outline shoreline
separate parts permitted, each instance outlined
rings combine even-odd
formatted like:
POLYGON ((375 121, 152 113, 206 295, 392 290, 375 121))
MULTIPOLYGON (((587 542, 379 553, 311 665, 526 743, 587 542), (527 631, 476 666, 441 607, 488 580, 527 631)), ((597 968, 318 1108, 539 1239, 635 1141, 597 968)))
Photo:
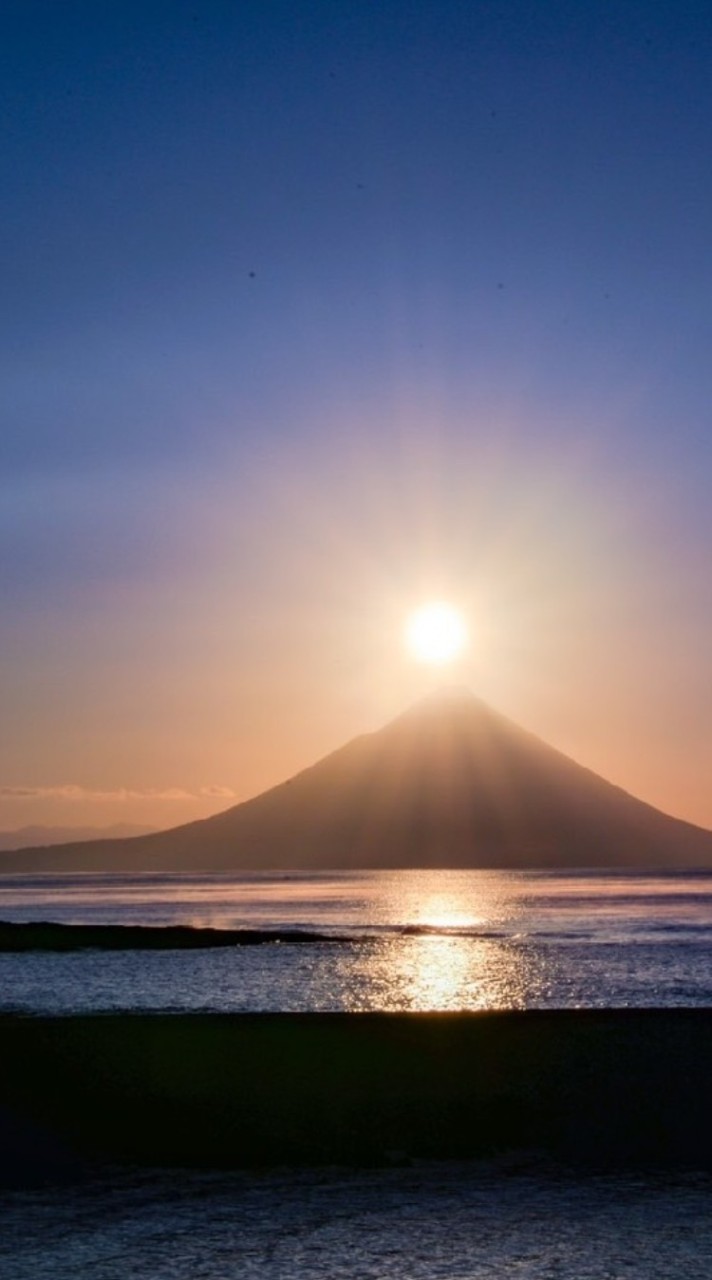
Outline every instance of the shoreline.
POLYGON ((101 1014, 54 1017, 11 1014, 0 1016, 0 1180, 61 1176, 86 1162, 233 1168, 407 1163, 411 1159, 482 1159, 524 1151, 582 1166, 640 1166, 712 1168, 712 1120, 706 1102, 712 1070, 712 1009, 590 1009, 471 1013, 101 1014))

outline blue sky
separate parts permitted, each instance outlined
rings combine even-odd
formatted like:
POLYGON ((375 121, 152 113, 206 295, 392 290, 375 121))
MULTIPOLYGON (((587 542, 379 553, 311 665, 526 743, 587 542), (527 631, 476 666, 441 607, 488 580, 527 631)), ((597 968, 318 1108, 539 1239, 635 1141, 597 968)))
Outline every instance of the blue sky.
POLYGON ((652 802, 712 825, 707 782, 712 756, 712 701, 707 656, 712 615, 708 333, 712 292, 712 11, 705 3, 244 3, 5 3, 0 15, 4 196, 0 489, 3 608, 0 637, 7 743, 0 754, 1 823, 68 818, 57 788, 79 787, 70 819, 176 821, 207 810, 206 787, 246 796, 397 710, 420 686, 394 639, 401 611, 432 590, 463 599, 483 640, 467 679, 515 718, 652 802), (185 801, 97 800, 118 791, 185 792, 185 801))

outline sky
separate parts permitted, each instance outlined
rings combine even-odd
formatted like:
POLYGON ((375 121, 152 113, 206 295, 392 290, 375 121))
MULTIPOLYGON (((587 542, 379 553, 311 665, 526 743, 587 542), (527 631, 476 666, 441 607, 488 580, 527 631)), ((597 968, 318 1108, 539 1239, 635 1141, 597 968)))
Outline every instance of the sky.
POLYGON ((451 677, 586 766, 670 813, 712 827, 712 534, 709 336, 712 313, 712 7, 700 1, 344 0, 210 2, 5 0, 0 12, 3 217, 0 367, 0 826, 135 823, 164 827, 213 813, 282 780, 355 735, 378 727, 443 678, 415 663, 402 647, 403 618, 425 599, 450 599, 466 612, 473 644, 451 677))

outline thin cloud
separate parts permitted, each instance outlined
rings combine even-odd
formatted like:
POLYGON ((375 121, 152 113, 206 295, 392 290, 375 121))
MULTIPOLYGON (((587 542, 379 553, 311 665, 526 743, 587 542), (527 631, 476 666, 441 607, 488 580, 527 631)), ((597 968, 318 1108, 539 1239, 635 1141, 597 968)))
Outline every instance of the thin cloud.
POLYGON ((72 802, 83 801, 103 802, 148 801, 174 801, 197 800, 207 798, 229 799, 237 797, 231 788, 213 784, 202 787, 197 791, 176 787, 159 789, 153 788, 140 789, 122 788, 106 790, 90 788, 75 784, 65 784, 53 786, 0 786, 0 799, 54 799, 72 802))

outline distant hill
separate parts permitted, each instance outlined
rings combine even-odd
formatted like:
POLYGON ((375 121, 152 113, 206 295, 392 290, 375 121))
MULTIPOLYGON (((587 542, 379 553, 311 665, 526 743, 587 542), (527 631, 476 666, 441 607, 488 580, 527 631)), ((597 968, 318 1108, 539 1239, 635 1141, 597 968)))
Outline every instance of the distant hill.
POLYGON ((526 867, 712 866, 712 832, 663 814, 592 773, 484 704, 467 690, 449 690, 430 696, 376 732, 360 736, 287 781, 218 815, 165 831, 127 839, 66 844, 43 850, 27 849, 0 857, 0 869, 191 870, 441 867, 526 867))
POLYGON ((99 827, 90 826, 70 827, 35 825, 28 825, 12 830, 0 831, 0 851, 30 846, 39 847, 61 844, 133 837, 155 831, 154 827, 142 824, 118 823, 99 827))

